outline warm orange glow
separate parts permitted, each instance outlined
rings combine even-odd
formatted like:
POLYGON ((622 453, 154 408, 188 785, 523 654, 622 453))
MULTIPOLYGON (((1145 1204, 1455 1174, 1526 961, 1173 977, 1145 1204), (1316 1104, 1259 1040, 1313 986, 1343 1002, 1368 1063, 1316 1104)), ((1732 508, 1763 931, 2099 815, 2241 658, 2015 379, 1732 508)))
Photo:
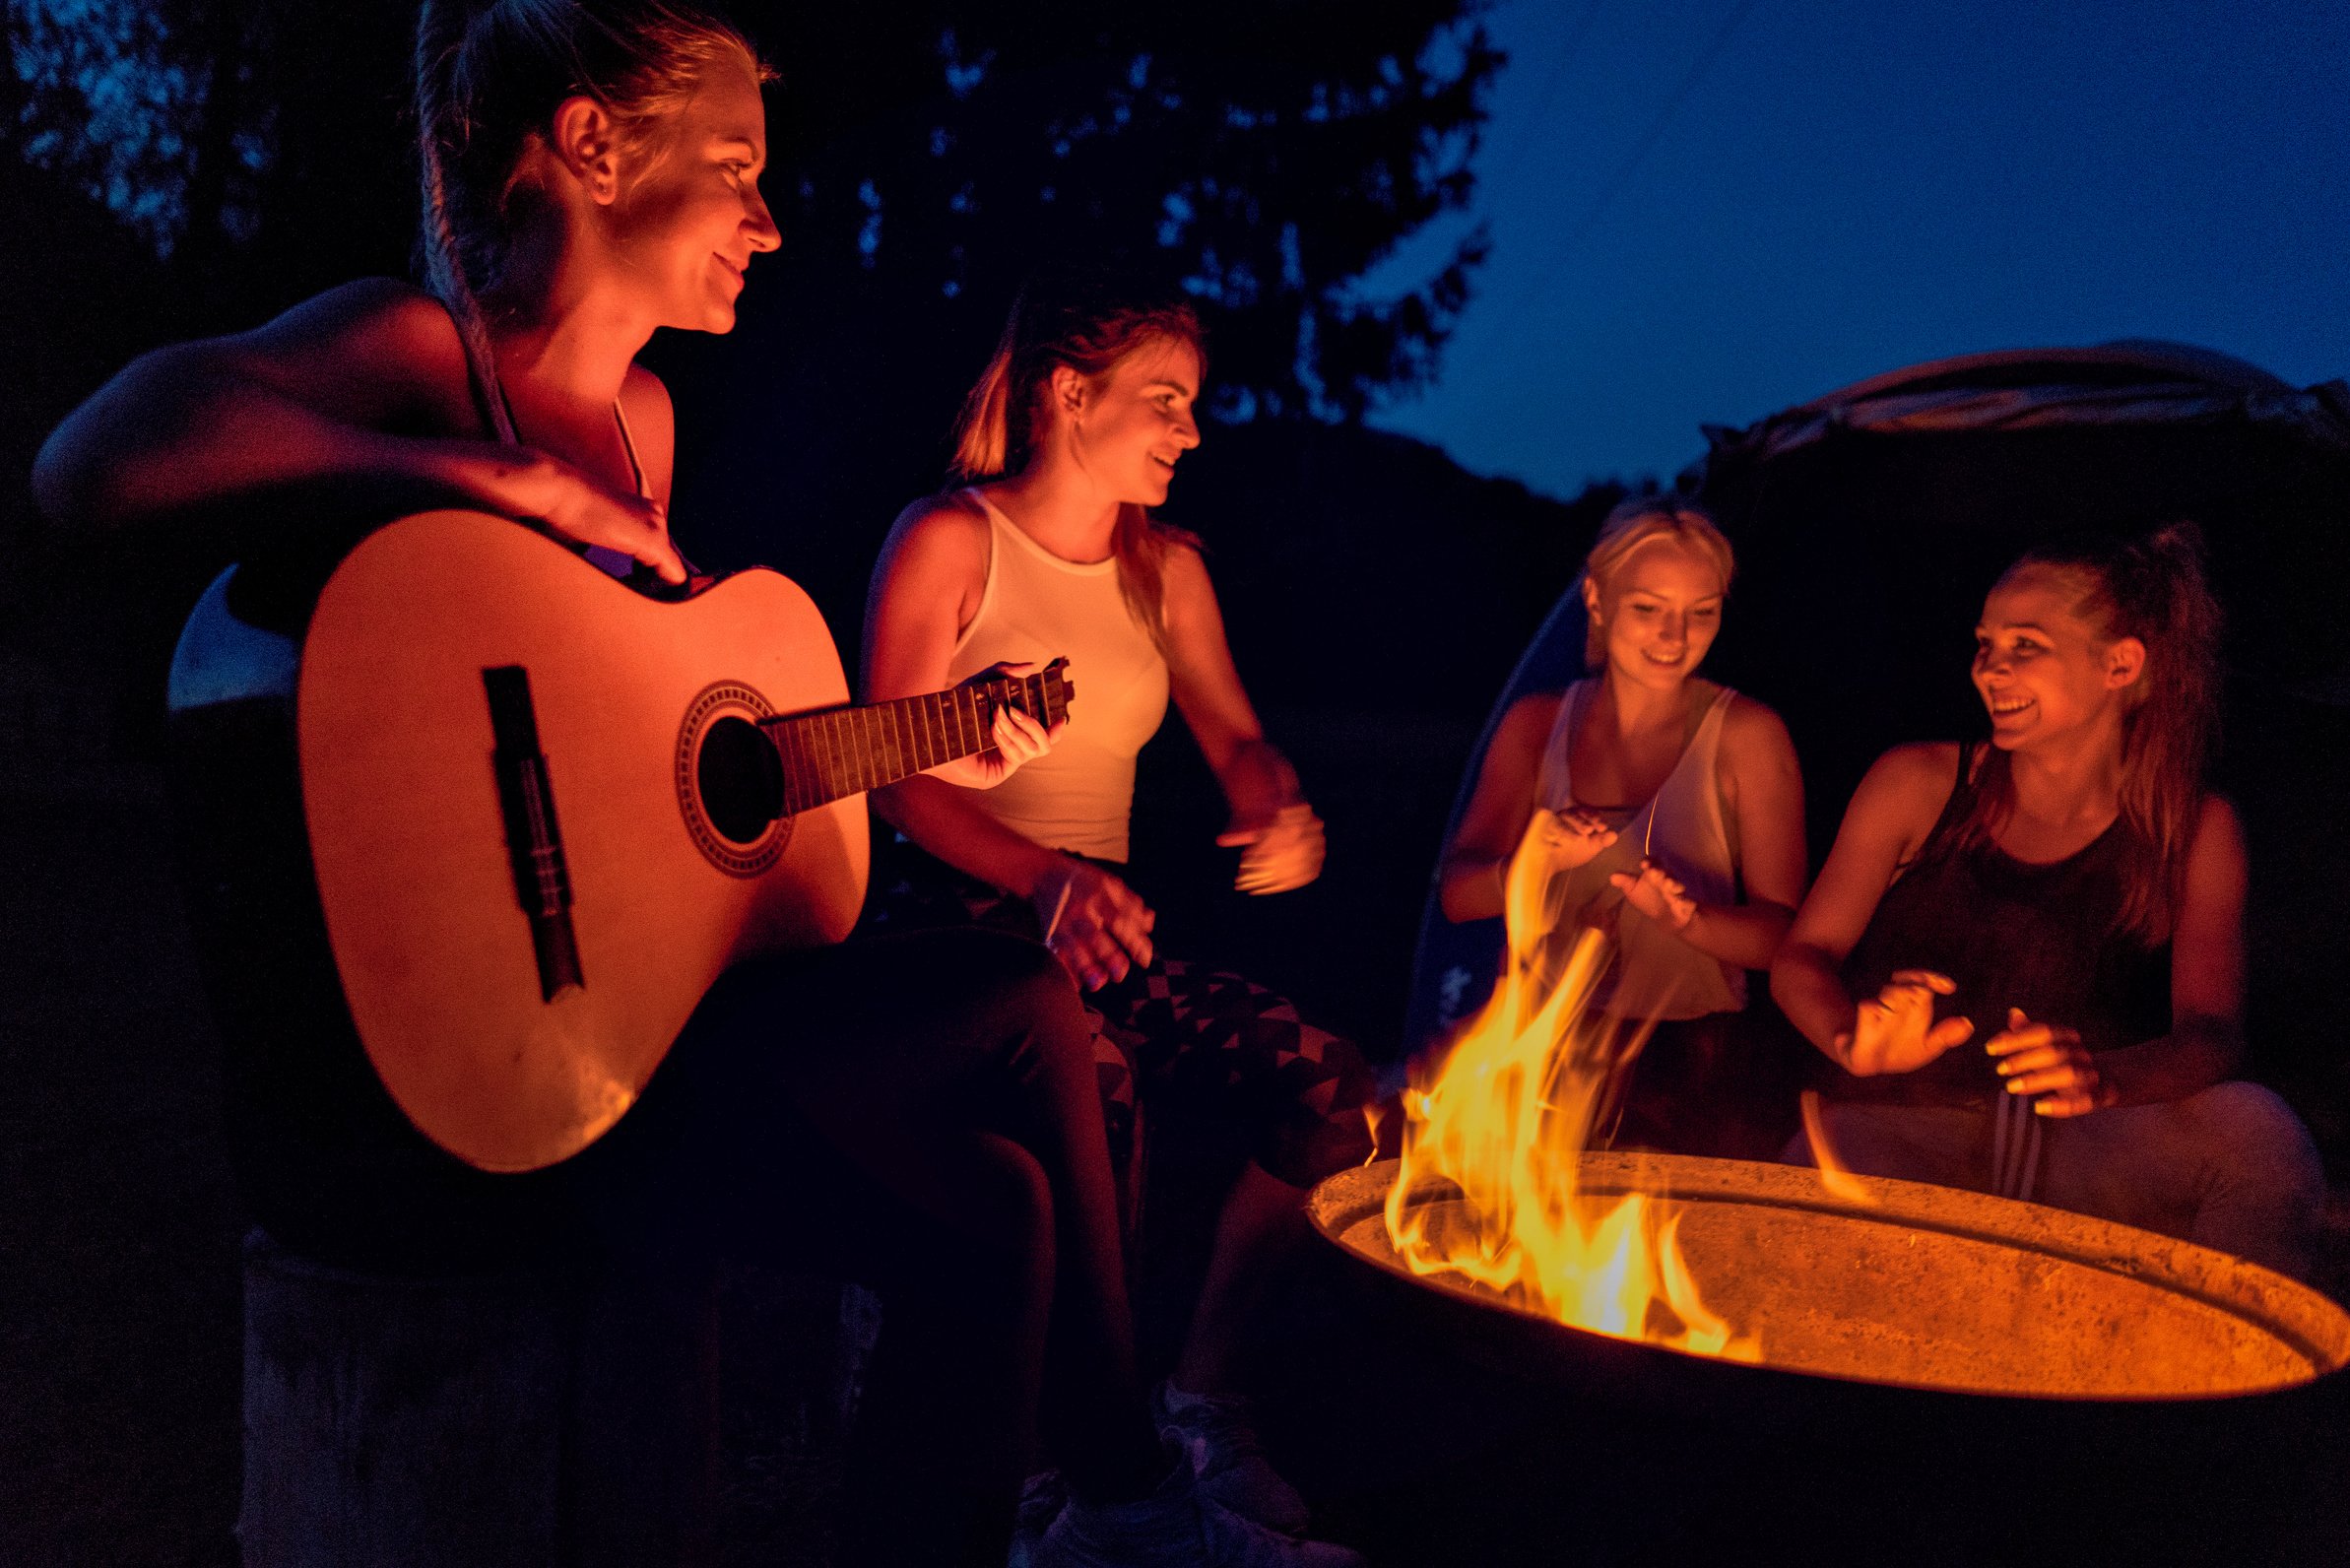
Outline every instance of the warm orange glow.
POLYGON ((1398 1256, 1417 1274, 1454 1274, 1575 1327, 1736 1359, 1760 1360, 1760 1343, 1708 1310, 1675 1243, 1679 1206, 1647 1194, 1603 1200, 1580 1192, 1581 1159, 1597 1115, 1649 1034, 1588 1007, 1607 947, 1599 930, 1583 930, 1561 963, 1560 910, 1535 831, 1531 827, 1507 878, 1505 917, 1510 957, 1492 999, 1450 1048, 1427 1086, 1407 1090, 1401 1170, 1385 1205, 1388 1236, 1398 1256), (1405 1195, 1438 1178, 1461 1189, 1463 1204, 1407 1204, 1405 1195))
POLYGON ((1850 1171, 1836 1155, 1825 1130, 1817 1090, 1804 1089, 1799 1098, 1802 1124, 1822 1188, 1841 1201, 1873 1208, 1878 1202, 1867 1186, 1850 1171))

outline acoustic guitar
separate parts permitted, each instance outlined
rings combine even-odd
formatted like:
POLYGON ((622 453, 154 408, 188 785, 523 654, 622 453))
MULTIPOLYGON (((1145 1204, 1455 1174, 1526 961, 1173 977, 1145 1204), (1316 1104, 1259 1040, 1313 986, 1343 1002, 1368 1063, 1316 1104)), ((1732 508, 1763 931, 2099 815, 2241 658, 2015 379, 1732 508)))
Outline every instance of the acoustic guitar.
MULTIPOLYGON (((862 907, 870 848, 863 793, 990 747, 993 710, 1006 702, 1057 723, 1073 694, 1060 661, 1028 679, 994 678, 876 706, 850 706, 842 665, 821 616, 805 592, 777 572, 748 569, 674 603, 637 594, 555 543, 506 521, 462 511, 405 518, 366 537, 334 569, 294 636, 257 628, 233 607, 234 571, 215 583, 183 631, 170 683, 174 720, 290 699, 303 836, 340 995, 373 1071, 415 1128, 463 1161, 493 1172, 538 1169, 580 1151, 626 1113, 711 982, 745 957, 840 941, 862 907)), ((205 791, 232 796, 233 780, 217 746, 205 791)), ((215 852, 230 883, 247 877, 240 860, 215 852)))

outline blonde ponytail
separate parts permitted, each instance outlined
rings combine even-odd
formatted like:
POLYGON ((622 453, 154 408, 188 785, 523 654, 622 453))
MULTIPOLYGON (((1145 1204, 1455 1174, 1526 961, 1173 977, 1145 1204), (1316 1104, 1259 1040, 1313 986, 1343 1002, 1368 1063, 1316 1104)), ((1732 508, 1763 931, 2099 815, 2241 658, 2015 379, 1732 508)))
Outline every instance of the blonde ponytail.
POLYGON ((949 465, 951 479, 961 483, 970 483, 1003 475, 1009 463, 1009 396, 1012 348, 1008 327, 1007 337, 967 395, 956 424, 954 452, 949 465))

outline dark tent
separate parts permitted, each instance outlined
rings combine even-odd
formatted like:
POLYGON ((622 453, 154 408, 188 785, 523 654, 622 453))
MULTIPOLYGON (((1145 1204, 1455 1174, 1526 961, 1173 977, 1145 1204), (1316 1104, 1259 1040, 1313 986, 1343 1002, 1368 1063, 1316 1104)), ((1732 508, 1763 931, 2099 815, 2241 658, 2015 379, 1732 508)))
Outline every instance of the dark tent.
MULTIPOLYGON (((2207 350, 2132 341, 2089 349, 2022 351, 1944 359, 1870 379, 1739 429, 1707 428, 1708 454, 1679 481, 1715 509, 1739 551, 1739 574, 1709 673, 1771 703, 1787 718, 1804 764, 1813 864, 1824 856, 1850 792, 1871 759, 1896 741, 1980 735, 1984 720, 1966 673, 1982 594, 2022 548, 2053 533, 2088 528, 2139 529, 2182 517, 2200 524, 2229 620, 2230 687, 2220 783, 2244 811, 2253 861, 2252 1021, 2255 1073, 2297 1100, 2333 1157, 2350 1154, 2350 1086, 2333 1034, 2331 971, 2349 934, 2350 835, 2329 798, 2350 783, 2350 387, 2337 380, 2300 391, 2253 366, 2207 350)), ((1424 1044, 1483 995, 1499 946, 1496 928, 1449 928, 1436 916, 1424 923, 1406 1040, 1424 1044)), ((1552 613, 1498 703, 1578 675, 1583 615, 1570 596, 1552 613)))

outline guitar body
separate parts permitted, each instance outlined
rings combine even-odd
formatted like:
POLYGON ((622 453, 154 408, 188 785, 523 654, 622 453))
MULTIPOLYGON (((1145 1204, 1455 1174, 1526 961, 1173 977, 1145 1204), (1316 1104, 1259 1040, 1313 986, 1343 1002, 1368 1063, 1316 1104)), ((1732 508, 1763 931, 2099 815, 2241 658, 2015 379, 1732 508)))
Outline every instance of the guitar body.
POLYGON ((836 942, 852 927, 864 895, 869 840, 862 796, 817 807, 736 842, 715 826, 696 790, 700 745, 713 724, 834 706, 848 697, 842 666, 820 614, 798 586, 767 570, 742 572, 682 603, 658 603, 626 589, 565 550, 508 522, 459 512, 408 518, 363 540, 326 583, 303 639, 294 709, 303 812, 318 892, 344 997, 374 1071, 412 1123, 477 1168, 506 1171, 544 1167, 584 1147, 626 1112, 710 983, 732 962, 758 953, 836 942), (547 995, 502 807, 487 670, 523 670, 569 902, 578 980, 547 995))

